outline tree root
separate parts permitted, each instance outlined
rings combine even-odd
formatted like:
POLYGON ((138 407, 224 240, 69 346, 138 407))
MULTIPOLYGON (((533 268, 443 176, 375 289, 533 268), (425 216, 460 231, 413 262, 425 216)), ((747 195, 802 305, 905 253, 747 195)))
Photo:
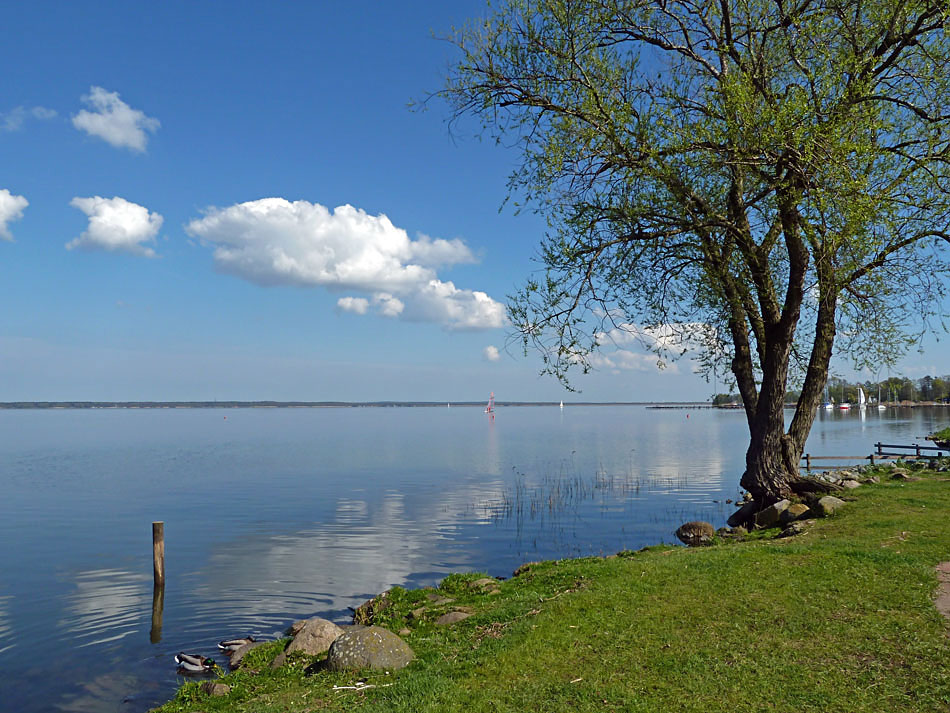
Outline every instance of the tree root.
POLYGON ((788 482, 788 487, 793 493, 801 497, 821 493, 825 494, 842 491, 843 487, 837 484, 827 482, 815 479, 798 476, 788 482))

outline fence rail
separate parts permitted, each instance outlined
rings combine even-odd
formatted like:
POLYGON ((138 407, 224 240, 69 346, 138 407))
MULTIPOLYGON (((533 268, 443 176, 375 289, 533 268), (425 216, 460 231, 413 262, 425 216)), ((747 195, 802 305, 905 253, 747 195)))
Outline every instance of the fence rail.
POLYGON ((872 466, 876 462, 894 459, 912 460, 923 459, 931 460, 950 455, 949 449, 932 446, 923 446, 917 443, 909 445, 897 444, 887 444, 878 442, 874 444, 875 451, 868 455, 860 456, 819 456, 806 453, 802 457, 807 471, 829 469, 834 469, 847 464, 842 462, 837 465, 812 465, 812 461, 866 461, 872 466), (887 451, 883 449, 892 449, 887 451))

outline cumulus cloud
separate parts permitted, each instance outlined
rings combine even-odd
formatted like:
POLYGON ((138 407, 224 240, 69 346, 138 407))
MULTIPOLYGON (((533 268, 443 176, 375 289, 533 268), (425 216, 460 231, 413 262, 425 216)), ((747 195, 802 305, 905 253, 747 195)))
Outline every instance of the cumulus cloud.
POLYGON ((492 345, 487 345, 483 350, 483 357, 487 360, 493 362, 497 362, 500 358, 500 354, 498 348, 492 345))
POLYGON ((121 100, 117 92, 110 92, 98 86, 91 86, 89 95, 83 95, 82 100, 91 110, 84 109, 72 117, 72 122, 75 128, 102 139, 117 148, 128 148, 134 151, 144 152, 148 141, 147 131, 153 133, 161 126, 159 120, 145 115, 141 110, 133 109, 121 100))
POLYGON ((29 108, 22 106, 18 106, 8 112, 4 113, 0 113, 0 131, 16 131, 22 128, 23 124, 29 119, 48 120, 57 116, 57 111, 40 106, 29 108))
POLYGON ((86 198, 76 197, 69 204, 83 212, 89 217, 88 227, 79 237, 66 244, 66 248, 71 250, 76 248, 122 252, 148 257, 155 257, 155 251, 144 243, 153 242, 163 223, 163 218, 159 213, 149 212, 147 208, 118 197, 109 199, 96 196, 86 198))
POLYGON ((505 322, 504 306, 482 292, 459 288, 438 278, 435 268, 476 261, 468 247, 459 239, 448 240, 420 235, 415 241, 383 215, 374 216, 347 204, 332 211, 322 205, 303 201, 290 202, 282 198, 268 198, 207 210, 204 216, 187 223, 186 232, 212 247, 217 269, 261 285, 320 286, 335 290, 353 290, 365 293, 367 297, 348 296, 337 301, 338 309, 358 314, 367 314, 371 305, 378 314, 413 321, 435 322, 454 329, 500 328, 505 322))
POLYGON ((341 297, 337 302, 338 308, 342 311, 362 315, 367 313, 369 306, 369 302, 366 298, 352 297, 341 297))
POLYGON ((14 195, 7 189, 0 189, 0 239, 8 241, 12 241, 13 237, 8 227, 8 223, 18 220, 22 217, 23 211, 29 204, 26 198, 18 195, 14 195))

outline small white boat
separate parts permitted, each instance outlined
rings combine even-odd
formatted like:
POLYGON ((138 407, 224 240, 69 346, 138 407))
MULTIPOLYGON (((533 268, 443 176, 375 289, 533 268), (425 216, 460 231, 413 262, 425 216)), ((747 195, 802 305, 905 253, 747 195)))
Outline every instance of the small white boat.
POLYGON ((560 409, 562 410, 564 409, 564 405, 562 400, 560 403, 560 409))
POLYGON ((843 402, 839 404, 838 405, 838 409, 841 410, 850 410, 851 406, 852 405, 848 402, 843 402))
POLYGON ((866 395, 862 387, 858 387, 858 405, 859 409, 866 409, 867 401, 866 395))

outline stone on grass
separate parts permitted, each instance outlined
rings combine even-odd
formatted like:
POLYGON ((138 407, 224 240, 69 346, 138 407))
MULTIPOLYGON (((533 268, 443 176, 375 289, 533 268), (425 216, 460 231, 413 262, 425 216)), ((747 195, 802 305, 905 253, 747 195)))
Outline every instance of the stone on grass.
POLYGON ((326 668, 334 671, 368 669, 385 670, 395 670, 403 668, 415 657, 408 645, 394 633, 377 626, 352 627, 335 640, 329 649, 326 660, 326 668))
POLYGON ((276 656, 271 667, 276 668, 284 664, 289 654, 299 651, 311 656, 315 656, 324 653, 338 637, 344 633, 344 629, 329 621, 316 616, 303 622, 303 626, 299 627, 294 637, 283 652, 276 656))
POLYGON ((490 577, 483 577, 468 584, 469 589, 478 591, 482 593, 495 594, 500 593, 500 584, 498 580, 490 577))
POLYGON ((457 610, 455 611, 449 612, 439 617, 434 623, 438 626, 448 626, 468 618, 471 616, 471 613, 457 610))
POLYGON ((390 597, 390 593, 388 590, 361 605, 354 610, 353 619, 353 623, 359 625, 371 625, 379 614, 393 606, 390 597))
POLYGON ((211 696, 226 696, 230 691, 230 686, 226 684, 215 681, 205 681, 200 686, 200 690, 211 696))
POLYGON ((694 547, 708 545, 712 540, 715 534, 715 530, 710 523, 702 521, 692 521, 683 524, 675 532, 676 537, 689 547, 694 547))
POLYGON ((793 503, 780 514, 780 522, 782 525, 786 525, 803 517, 809 511, 809 507, 801 503, 793 503))
POLYGON ((727 524, 731 527, 743 526, 751 519, 755 512, 756 504, 752 501, 747 501, 731 516, 727 519, 727 524))
POLYGON ((841 481, 840 485, 847 489, 854 489, 860 487, 861 483, 856 480, 850 479, 845 480, 841 481))
POLYGON ((259 641, 246 644, 233 651, 230 655, 229 660, 229 665, 231 669, 235 669, 240 668, 244 657, 250 651, 268 642, 259 641))
POLYGON ((755 519, 756 526, 763 529, 767 529, 778 525, 782 514, 792 503, 787 499, 783 499, 773 504, 756 514, 755 519))
POLYGON ((776 537, 781 538, 785 538, 795 536, 801 534, 806 531, 809 525, 813 524, 814 521, 810 520, 805 521, 801 520, 796 520, 790 524, 776 537))
POLYGON ((835 514, 839 509, 845 505, 844 501, 833 496, 824 496, 817 501, 812 507, 809 514, 815 517, 827 517, 835 514))

